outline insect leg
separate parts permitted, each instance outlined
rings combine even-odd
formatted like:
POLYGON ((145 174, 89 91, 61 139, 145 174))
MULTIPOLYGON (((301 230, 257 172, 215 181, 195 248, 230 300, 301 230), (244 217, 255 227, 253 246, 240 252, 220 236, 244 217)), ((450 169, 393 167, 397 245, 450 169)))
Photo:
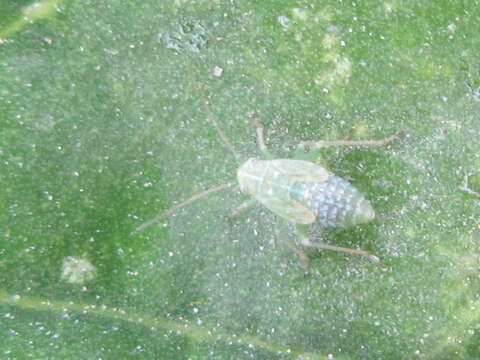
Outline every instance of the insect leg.
POLYGON ((257 202, 255 199, 251 199, 242 203, 238 206, 231 212, 229 216, 231 217, 235 217, 241 214, 242 213, 257 202))
POLYGON ((309 268, 310 262, 310 258, 306 252, 302 249, 301 249, 294 245, 290 245, 290 246, 297 256, 300 261, 300 266, 304 269, 305 273, 307 273, 309 268))
POLYGON ((164 218, 168 217, 178 210, 197 200, 204 198, 214 193, 218 192, 234 185, 236 183, 227 183, 214 187, 210 188, 204 191, 198 193, 185 200, 166 210, 160 214, 138 226, 130 235, 133 235, 142 231, 164 218))
POLYGON ((309 238, 303 235, 299 235, 301 236, 301 245, 305 247, 312 248, 329 250, 347 253, 352 254, 361 255, 367 257, 371 261, 379 265, 382 265, 378 257, 371 253, 361 249, 354 249, 336 246, 326 244, 322 243, 312 243, 309 238))
POLYGON ((223 142, 226 148, 228 148, 230 151, 234 156, 237 161, 241 158, 240 155, 224 132, 223 131, 219 125, 219 121, 218 121, 216 116, 210 108, 210 104, 207 100, 203 101, 201 101, 208 116, 208 119, 219 136, 223 142))
POLYGON ((191 68, 187 67, 187 73, 191 81, 194 88, 200 96, 201 103, 205 111, 207 116, 207 120, 211 123, 213 127, 221 139, 225 146, 233 155, 238 162, 241 157, 240 154, 235 148, 220 126, 217 117, 210 107, 209 97, 207 97, 202 87, 198 85, 195 85, 196 81, 195 77, 192 72, 191 68))
POLYGON ((397 139, 404 135, 403 130, 394 134, 383 139, 363 140, 346 140, 324 141, 304 141, 298 144, 298 148, 304 148, 306 147, 311 148, 321 148, 333 146, 384 146, 397 139))
POLYGON ((261 152, 269 155, 268 149, 265 142, 264 135, 264 130, 263 126, 258 120, 254 114, 253 118, 256 129, 257 143, 261 152))

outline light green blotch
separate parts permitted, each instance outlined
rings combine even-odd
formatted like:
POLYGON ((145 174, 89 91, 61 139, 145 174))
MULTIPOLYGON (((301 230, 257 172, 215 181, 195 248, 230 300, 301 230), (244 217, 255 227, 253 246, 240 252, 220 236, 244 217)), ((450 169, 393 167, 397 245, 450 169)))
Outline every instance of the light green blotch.
POLYGON ((392 13, 394 13, 397 11, 398 5, 396 1, 392 1, 394 2, 388 2, 384 3, 383 8, 384 6, 384 10, 386 17, 390 17, 392 13))
POLYGON ((36 2, 29 5, 22 10, 23 15, 25 20, 31 22, 35 20, 40 19, 47 18, 54 14, 57 10, 57 1, 48 1, 46 2, 36 2))
POLYGON ((327 93, 331 100, 339 104, 344 103, 343 94, 343 89, 349 84, 352 73, 352 63, 349 57, 342 53, 343 42, 342 41, 340 28, 332 25, 327 27, 327 31, 322 40, 322 46, 324 50, 324 55, 321 61, 327 66, 315 75, 314 82, 317 86, 322 87, 327 93))
MULTIPOLYGON (((336 34, 332 32, 329 32, 325 34, 325 35, 322 42, 323 46, 327 49, 332 49, 338 45, 340 41, 339 38, 338 34, 336 34)), ((327 53, 326 59, 328 60, 328 57, 330 57, 333 55, 327 53)))
POLYGON ((55 15, 58 10, 58 6, 63 0, 49 0, 51 1, 37 2, 33 3, 23 8, 22 13, 23 16, 19 19, 11 23, 0 31, 0 45, 3 43, 2 38, 5 38, 11 36, 22 29, 25 26, 32 23, 37 20, 41 19, 45 19, 55 15))
POLYGON ((441 76, 444 77, 454 76, 454 70, 449 66, 445 64, 440 63, 433 61, 426 61, 420 62, 416 60, 420 72, 423 74, 433 78, 441 76))
POLYGON ((310 15, 306 10, 298 8, 293 8, 291 12, 294 19, 298 21, 307 21, 310 15))
POLYGON ((196 6, 200 4, 209 5, 217 5, 222 3, 218 0, 174 0, 173 4, 174 4, 175 7, 180 8, 185 6, 189 4, 194 5, 196 6))
POLYGON ((322 86, 329 88, 333 87, 337 85, 344 85, 348 84, 350 78, 352 73, 352 65, 350 60, 348 57, 340 55, 339 53, 332 52, 325 55, 324 61, 329 63, 330 67, 327 71, 322 72, 317 75, 314 80, 317 85, 322 86))
POLYGON ((356 121, 353 127, 353 131, 352 138, 355 139, 369 139, 373 138, 373 137, 369 128, 367 124, 363 121, 356 121))
POLYGON ((324 9, 322 10, 316 14, 316 20, 319 21, 331 21, 333 18, 333 14, 330 9, 324 9))
POLYGON ((416 232, 414 228, 409 228, 405 230, 404 235, 407 239, 415 239, 416 237, 416 232))
POLYGON ((478 335, 478 325, 480 322, 480 301, 477 296, 478 287, 480 272, 478 266, 479 263, 478 246, 471 248, 472 244, 476 244, 476 240, 470 235, 459 240, 459 244, 465 244, 462 254, 458 252, 460 245, 456 246, 447 245, 437 248, 438 256, 447 257, 452 265, 445 277, 445 281, 441 284, 438 284, 441 289, 442 298, 444 303, 445 317, 451 319, 448 326, 439 327, 437 331, 432 334, 434 337, 439 339, 437 347, 432 350, 432 354, 439 355, 455 351, 460 359, 464 355, 466 350, 464 344, 473 336, 478 335))

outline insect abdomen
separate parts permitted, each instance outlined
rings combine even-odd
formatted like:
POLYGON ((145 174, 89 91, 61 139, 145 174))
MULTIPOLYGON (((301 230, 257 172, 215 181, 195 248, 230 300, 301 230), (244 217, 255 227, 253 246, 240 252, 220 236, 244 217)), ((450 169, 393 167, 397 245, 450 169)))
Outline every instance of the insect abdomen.
POLYGON ((298 184, 301 189, 297 194, 298 200, 308 206, 316 214, 316 222, 324 226, 341 227, 345 227, 373 220, 375 214, 370 202, 351 184, 347 181, 339 177, 332 174, 327 181, 318 183, 302 183, 298 184))

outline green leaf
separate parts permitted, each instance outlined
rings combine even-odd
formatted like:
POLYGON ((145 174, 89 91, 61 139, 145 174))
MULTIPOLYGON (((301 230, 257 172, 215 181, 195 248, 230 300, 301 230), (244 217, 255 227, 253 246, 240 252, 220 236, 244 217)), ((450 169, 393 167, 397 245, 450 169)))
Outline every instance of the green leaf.
POLYGON ((52 1, 0 4, 0 248, 0 357, 7 359, 288 359, 474 359, 480 355, 479 192, 480 114, 479 2, 437 1, 218 1, 52 1), (329 244, 364 249, 376 254, 387 267, 386 271, 361 258, 327 251, 313 253, 307 278, 291 245, 295 240, 288 226, 259 205, 230 220, 227 215, 248 197, 230 188, 194 202, 139 233, 131 233, 141 224, 202 190, 234 180, 239 163, 219 135, 220 128, 243 160, 260 155, 255 142, 254 117, 264 125, 267 147, 280 158, 289 157, 300 141, 383 138, 403 129, 409 136, 385 148, 328 148, 315 156, 325 167, 355 184, 375 206, 376 221, 344 231, 318 229, 313 234, 329 244))

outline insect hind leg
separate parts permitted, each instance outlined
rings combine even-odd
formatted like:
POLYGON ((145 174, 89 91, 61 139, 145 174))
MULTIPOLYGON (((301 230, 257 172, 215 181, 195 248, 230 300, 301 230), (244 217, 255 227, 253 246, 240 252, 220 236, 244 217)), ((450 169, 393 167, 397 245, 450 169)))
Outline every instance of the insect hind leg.
POLYGON ((361 255, 369 259, 369 260, 377 265, 383 266, 379 258, 375 255, 367 251, 360 249, 355 249, 336 246, 330 245, 323 243, 312 243, 308 237, 303 234, 299 231, 298 233, 300 237, 300 245, 306 248, 312 248, 324 250, 329 250, 346 253, 350 254, 361 255))
POLYGON ((298 144, 298 148, 309 148, 313 149, 329 147, 334 146, 384 146, 398 139, 404 135, 403 130, 394 134, 383 139, 361 140, 345 140, 323 141, 324 140, 316 141, 304 141, 298 144))

